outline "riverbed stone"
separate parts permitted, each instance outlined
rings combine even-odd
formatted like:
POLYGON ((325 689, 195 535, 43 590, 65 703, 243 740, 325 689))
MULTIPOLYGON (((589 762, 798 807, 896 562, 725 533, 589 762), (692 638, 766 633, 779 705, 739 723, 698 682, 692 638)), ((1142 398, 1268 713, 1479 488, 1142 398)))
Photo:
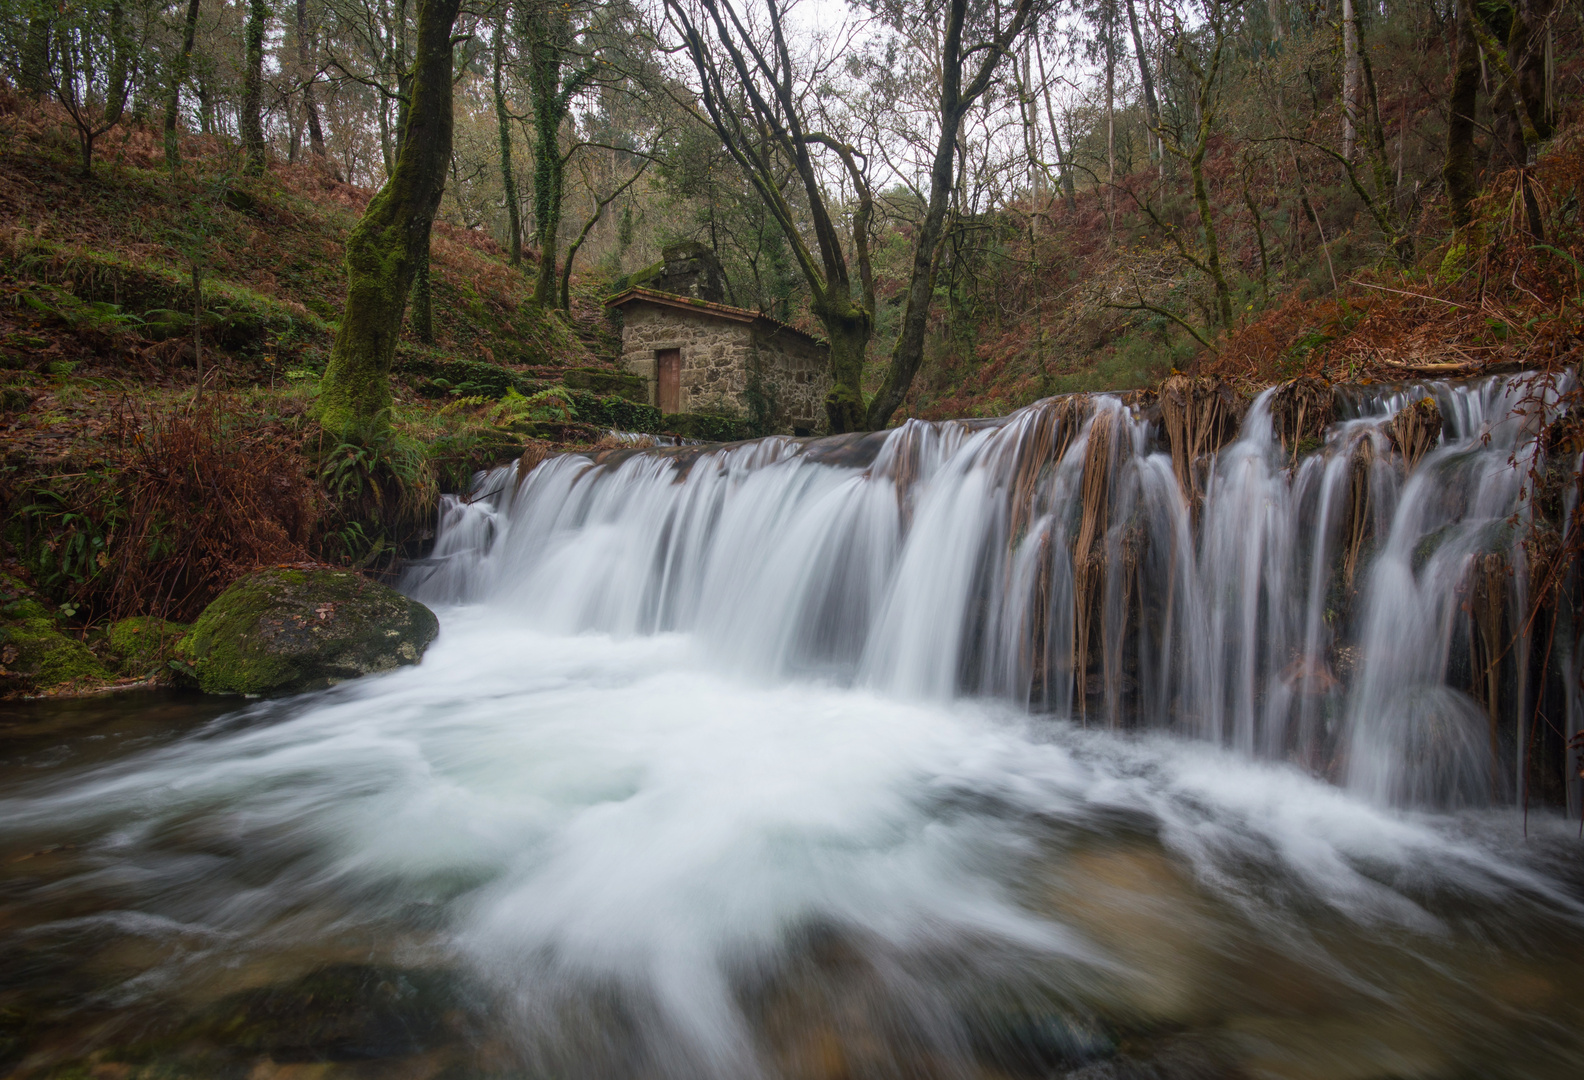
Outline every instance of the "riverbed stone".
POLYGON ((236 582, 203 611, 191 632, 178 644, 178 651, 206 692, 258 695, 282 695, 321 689, 346 680, 417 663, 438 632, 438 620, 428 608, 396 591, 353 572, 324 569, 273 568, 257 572, 236 582))

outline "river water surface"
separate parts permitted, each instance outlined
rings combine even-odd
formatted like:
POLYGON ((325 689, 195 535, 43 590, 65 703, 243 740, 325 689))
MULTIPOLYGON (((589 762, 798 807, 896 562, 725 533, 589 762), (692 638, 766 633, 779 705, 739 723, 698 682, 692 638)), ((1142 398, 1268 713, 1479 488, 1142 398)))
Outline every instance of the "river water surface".
POLYGON ((319 1075, 602 1077, 1004 1077, 1033 1076, 1576 1077, 1584 1066, 1584 911, 1574 827, 1532 816, 1527 843, 1510 809, 1429 814, 1383 809, 1299 770, 1164 736, 1105 735, 985 702, 916 703, 817 682, 771 685, 713 674, 688 636, 549 635, 499 609, 444 609, 442 635, 421 666, 307 697, 216 714, 208 703, 156 701, 52 720, 13 706, 7 731, 0 816, 0 1002, 8 1066, 22 1075, 276 1075, 319 1075))
MULTIPOLYGON (((551 459, 525 478, 501 469, 444 507, 435 556, 403 583, 441 615, 441 634, 420 665, 295 699, 254 703, 159 696, 0 705, 0 1076, 91 1078, 681 1080, 892 1078, 1576 1078, 1584 1073, 1584 870, 1576 815, 1514 804, 1537 766, 1526 755, 1579 729, 1572 690, 1537 729, 1539 691, 1511 676, 1493 719, 1468 692, 1468 567, 1491 565, 1522 612, 1524 474, 1545 393, 1499 380, 1368 396, 1300 463, 1273 440, 1269 397, 1257 403, 1190 503, 1152 424, 1113 399, 1040 406, 995 423, 918 425, 855 441, 770 440, 726 450, 551 459), (1439 445, 1410 472, 1395 458, 1382 424, 1424 392, 1448 419, 1439 445)), ((1571 686, 1577 657, 1560 651, 1543 677, 1571 686)))

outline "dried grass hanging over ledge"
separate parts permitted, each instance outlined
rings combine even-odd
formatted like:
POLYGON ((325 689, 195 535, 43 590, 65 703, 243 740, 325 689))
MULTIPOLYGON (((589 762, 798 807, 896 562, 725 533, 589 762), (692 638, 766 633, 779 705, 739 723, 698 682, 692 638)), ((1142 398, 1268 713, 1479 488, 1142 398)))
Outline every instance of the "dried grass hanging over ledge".
POLYGON ((318 487, 305 473, 303 456, 280 433, 245 429, 228 399, 216 394, 190 410, 122 415, 119 461, 114 462, 123 479, 124 521, 105 553, 110 584, 105 600, 111 618, 142 612, 180 620, 193 619, 211 597, 238 577, 260 565, 317 561, 308 549, 325 503, 318 487))
POLYGON ((1206 376, 1173 375, 1162 384, 1159 399, 1163 426, 1171 448, 1174 472, 1185 495, 1195 505, 1202 493, 1198 477, 1200 462, 1236 438, 1244 405, 1231 385, 1222 379, 1206 376))

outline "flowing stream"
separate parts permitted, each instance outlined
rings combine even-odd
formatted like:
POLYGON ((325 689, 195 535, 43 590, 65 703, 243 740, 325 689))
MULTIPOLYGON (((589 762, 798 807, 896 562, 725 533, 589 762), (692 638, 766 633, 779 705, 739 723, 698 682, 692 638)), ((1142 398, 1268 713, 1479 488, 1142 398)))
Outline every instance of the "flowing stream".
POLYGON ((1114 397, 1042 403, 1000 421, 919 424, 869 436, 568 456, 482 475, 472 498, 447 500, 433 557, 409 571, 403 587, 441 613, 442 635, 419 666, 299 698, 221 709, 173 698, 21 707, 0 714, 0 1075, 82 1077, 724 1078, 1577 1077, 1584 1067, 1584 887, 1574 789, 1541 789, 1548 743, 1577 731, 1570 629, 1536 643, 1523 618, 1540 428, 1562 388, 1491 380, 1352 394, 1317 446, 1284 448, 1271 394, 1252 404, 1235 439, 1186 478, 1152 417, 1114 397), (1393 414, 1429 394, 1446 420, 1438 443, 1409 469, 1388 434, 1393 414), (1487 631, 1518 643, 1483 654, 1487 631))

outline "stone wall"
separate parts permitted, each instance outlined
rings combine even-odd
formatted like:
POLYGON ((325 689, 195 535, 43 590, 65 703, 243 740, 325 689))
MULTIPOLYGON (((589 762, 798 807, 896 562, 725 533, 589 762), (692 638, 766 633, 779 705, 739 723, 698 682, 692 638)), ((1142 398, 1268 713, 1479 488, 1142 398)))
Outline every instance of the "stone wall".
POLYGON ((757 330, 754 335, 755 354, 752 371, 756 390, 763 395, 773 430, 783 433, 824 433, 828 428, 825 399, 832 385, 827 348, 789 330, 778 329, 773 331, 757 330))
POLYGON ((628 303, 624 310, 622 367, 648 380, 650 404, 658 404, 656 351, 674 348, 681 350, 679 412, 714 412, 737 416, 748 416, 746 399, 748 363, 752 336, 751 324, 731 321, 705 312, 698 313, 641 302, 628 303))
POLYGON ((795 431, 822 432, 828 427, 824 401, 831 384, 827 349, 802 335, 763 320, 751 324, 704 310, 695 311, 636 300, 624 305, 622 368, 646 380, 649 403, 658 405, 656 352, 667 349, 681 350, 679 408, 680 412, 705 412, 755 419, 756 410, 767 410, 770 430, 789 434, 795 431))

